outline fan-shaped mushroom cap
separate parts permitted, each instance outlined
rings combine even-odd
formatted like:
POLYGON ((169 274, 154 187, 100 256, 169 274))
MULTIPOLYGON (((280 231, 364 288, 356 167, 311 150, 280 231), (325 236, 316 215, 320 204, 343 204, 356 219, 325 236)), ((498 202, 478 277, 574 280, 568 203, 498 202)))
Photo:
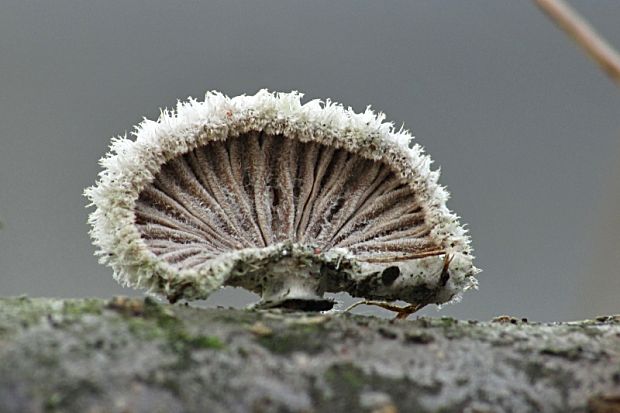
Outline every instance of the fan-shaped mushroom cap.
POLYGON ((469 240, 457 217, 446 208, 447 192, 437 182, 439 173, 430 169, 431 160, 417 144, 409 148, 412 137, 407 131, 398 131, 369 109, 359 115, 337 104, 315 100, 301 105, 299 92, 274 94, 263 90, 252 96, 228 97, 211 91, 203 101, 180 102, 175 111, 163 111, 158 121, 143 120, 134 133, 137 139, 114 138, 110 153, 100 161, 103 169, 96 185, 84 191, 96 209, 90 216, 91 234, 101 262, 111 266, 119 283, 165 295, 172 301, 206 298, 214 289, 226 285, 243 287, 262 295, 261 305, 323 310, 333 304, 322 297, 325 292, 345 291, 354 296, 387 300, 403 300, 415 304, 441 303, 456 299, 461 292, 476 285, 469 240))

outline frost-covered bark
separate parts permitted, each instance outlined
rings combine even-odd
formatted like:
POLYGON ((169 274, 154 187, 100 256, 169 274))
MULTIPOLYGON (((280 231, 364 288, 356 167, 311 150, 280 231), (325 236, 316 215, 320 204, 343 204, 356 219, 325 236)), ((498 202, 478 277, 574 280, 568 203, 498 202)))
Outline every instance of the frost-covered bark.
POLYGON ((225 309, 201 309, 178 305, 163 305, 147 299, 75 300, 11 298, 0 300, 0 412, 78 411, 83 412, 324 412, 415 412, 579 411, 612 412, 620 410, 620 316, 572 323, 538 324, 506 318, 493 322, 471 322, 442 318, 423 318, 395 321, 344 314, 325 315, 225 309))

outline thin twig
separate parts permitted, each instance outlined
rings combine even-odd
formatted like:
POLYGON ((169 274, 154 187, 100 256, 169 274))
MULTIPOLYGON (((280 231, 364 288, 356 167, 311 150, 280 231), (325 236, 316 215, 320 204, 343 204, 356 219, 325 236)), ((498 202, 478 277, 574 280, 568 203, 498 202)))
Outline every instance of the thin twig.
POLYGON ((563 0, 534 0, 541 9, 549 15, 551 19, 579 44, 593 60, 597 62, 606 73, 620 86, 620 54, 598 34, 588 22, 584 19, 563 0))
POLYGON ((401 319, 406 319, 410 315, 423 308, 427 304, 411 304, 401 307, 391 303, 383 301, 367 300, 363 300, 353 304, 344 310, 344 312, 349 312, 360 305, 377 306, 392 312, 396 313, 394 320, 401 319))

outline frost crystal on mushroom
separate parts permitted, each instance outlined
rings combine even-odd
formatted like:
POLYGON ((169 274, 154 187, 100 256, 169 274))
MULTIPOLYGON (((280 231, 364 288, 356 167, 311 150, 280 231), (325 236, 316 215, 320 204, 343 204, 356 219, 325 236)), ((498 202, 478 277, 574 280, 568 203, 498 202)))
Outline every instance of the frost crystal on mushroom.
POLYGON ((284 307, 313 310, 331 309, 332 303, 323 293, 345 291, 356 297, 385 300, 402 300, 417 305, 446 302, 457 299, 461 292, 476 285, 469 240, 457 217, 446 208, 447 191, 437 184, 439 173, 430 169, 431 160, 417 144, 408 149, 411 136, 407 131, 398 131, 369 109, 360 115, 335 103, 315 100, 301 105, 301 95, 295 92, 274 94, 263 90, 252 96, 228 97, 211 91, 203 101, 180 102, 175 111, 164 111, 157 122, 146 120, 136 127, 135 140, 120 138, 113 140, 111 152, 101 160, 102 170, 97 184, 84 192, 96 209, 90 216, 91 232, 101 262, 113 267, 115 278, 123 284, 166 296, 170 301, 206 298, 213 290, 225 285, 243 287, 261 295, 260 307, 284 307))

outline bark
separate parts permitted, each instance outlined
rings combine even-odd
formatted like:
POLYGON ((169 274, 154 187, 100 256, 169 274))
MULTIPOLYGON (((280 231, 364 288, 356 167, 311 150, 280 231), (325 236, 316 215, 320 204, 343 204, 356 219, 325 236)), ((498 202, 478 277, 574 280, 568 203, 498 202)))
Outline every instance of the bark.
POLYGON ((338 313, 316 314, 228 309, 204 309, 181 305, 160 304, 150 299, 77 300, 10 298, 0 299, 0 412, 378 412, 581 412, 620 412, 620 315, 579 322, 544 324, 502 317, 494 322, 459 321, 449 318, 422 318, 396 321, 338 313))

